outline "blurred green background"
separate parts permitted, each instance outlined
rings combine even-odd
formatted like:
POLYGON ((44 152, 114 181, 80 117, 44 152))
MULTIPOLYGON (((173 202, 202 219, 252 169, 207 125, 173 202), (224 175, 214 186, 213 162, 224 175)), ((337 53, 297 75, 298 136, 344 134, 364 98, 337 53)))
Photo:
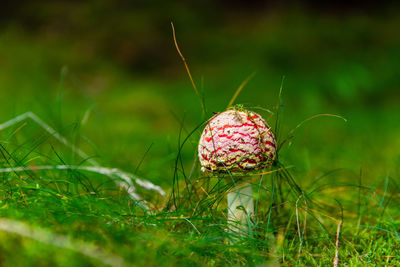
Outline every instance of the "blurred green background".
MULTIPOLYGON (((332 118, 318 118, 306 124, 296 132, 292 144, 282 151, 281 160, 286 164, 295 166, 296 179, 301 185, 310 182, 320 174, 338 168, 344 168, 358 174, 361 170, 368 183, 379 183, 388 173, 397 178, 399 174, 400 124, 400 14, 395 4, 375 6, 370 2, 363 2, 363 7, 356 1, 343 3, 289 2, 194 1, 183 3, 164 1, 41 1, 3 1, 0 13, 0 122, 31 110, 105 165, 136 173, 170 190, 175 159, 178 152, 179 131, 184 137, 205 119, 181 61, 174 47, 170 22, 174 22, 180 47, 189 64, 196 83, 204 97, 208 113, 223 111, 237 88, 252 72, 256 73, 235 102, 266 115, 273 126, 275 117, 257 108, 272 109, 279 103, 278 96, 283 75, 283 116, 280 120, 281 141, 289 131, 306 118, 319 113, 330 113, 344 116, 348 123, 332 118)), ((182 152, 185 166, 191 167, 200 132, 198 130, 182 152)), ((21 129, 20 135, 30 135, 21 129)))

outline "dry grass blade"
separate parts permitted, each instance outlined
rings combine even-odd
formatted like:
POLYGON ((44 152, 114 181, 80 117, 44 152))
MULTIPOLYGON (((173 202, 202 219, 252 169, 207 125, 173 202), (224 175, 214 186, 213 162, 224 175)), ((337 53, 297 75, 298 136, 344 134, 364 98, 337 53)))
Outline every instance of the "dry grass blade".
POLYGON ((259 175, 266 175, 277 172, 284 170, 293 168, 295 166, 291 165, 286 167, 281 167, 281 168, 269 171, 258 173, 255 174, 259 175))
POLYGON ((248 76, 240 85, 232 97, 227 107, 227 108, 231 107, 238 96, 242 90, 247 84, 255 75, 255 72, 254 72, 248 76))
POLYGON ((341 220, 338 224, 337 229, 337 233, 335 245, 336 249, 335 247, 335 256, 333 262, 333 266, 336 267, 338 266, 339 260, 339 240, 341 228, 343 221, 341 220))
POLYGON ((75 170, 92 172, 104 175, 114 180, 115 180, 115 176, 120 178, 124 183, 118 182, 119 185, 127 190, 130 195, 135 199, 142 200, 140 196, 135 193, 135 188, 131 181, 134 181, 140 186, 148 190, 157 191, 161 196, 166 196, 165 191, 160 187, 138 177, 130 173, 124 172, 116 168, 109 168, 98 166, 95 167, 89 166, 59 165, 42 165, 44 166, 25 167, 25 166, 5 168, 0 168, 0 173, 21 172, 28 171, 51 170, 75 170))
POLYGON ((57 139, 66 146, 70 148, 71 150, 82 158, 87 162, 94 166, 98 166, 99 165, 96 161, 92 159, 84 152, 70 142, 64 137, 61 135, 53 128, 48 124, 46 123, 40 118, 37 115, 30 111, 27 112, 1 124, 0 125, 0 131, 1 131, 18 123, 24 120, 29 119, 33 120, 35 122, 55 138, 57 139))
MULTIPOLYGON (((10 120, 0 124, 0 131, 12 126, 24 120, 29 119, 33 120, 35 122, 45 130, 52 136, 68 147, 87 162, 94 166, 72 166, 66 165, 50 166, 37 166, 34 168, 19 166, 11 168, 6 168, 0 169, 0 173, 13 172, 38 169, 45 170, 52 169, 65 170, 69 169, 82 170, 99 173, 107 176, 113 180, 119 186, 125 188, 131 197, 142 202, 142 198, 136 194, 132 181, 134 181, 140 186, 148 190, 154 190, 158 192, 163 196, 167 195, 162 189, 162 188, 146 180, 136 177, 136 175, 122 171, 116 168, 107 168, 100 166, 98 162, 92 159, 83 151, 73 144, 48 124, 35 114, 29 111, 10 120), (126 183, 122 183, 114 177, 122 179, 126 183)), ((25 123, 14 132, 22 128, 25 123)))
POLYGON ((189 67, 185 58, 181 52, 176 39, 175 29, 173 23, 171 22, 172 31, 173 35, 173 38, 176 49, 184 64, 188 75, 191 82, 193 88, 198 97, 199 97, 200 103, 202 107, 203 112, 205 113, 205 108, 204 104, 201 99, 201 97, 197 88, 192 77, 189 67))

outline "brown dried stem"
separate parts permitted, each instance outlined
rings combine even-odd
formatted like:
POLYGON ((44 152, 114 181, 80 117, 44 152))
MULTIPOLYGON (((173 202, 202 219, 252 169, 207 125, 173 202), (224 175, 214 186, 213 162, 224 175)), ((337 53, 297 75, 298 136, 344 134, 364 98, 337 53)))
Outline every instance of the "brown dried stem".
POLYGON ((204 114, 205 112, 205 107, 198 90, 195 84, 190 71, 189 67, 185 58, 181 52, 176 39, 175 29, 173 24, 171 21, 171 25, 173 34, 173 38, 176 49, 184 64, 188 75, 191 82, 193 88, 196 94, 199 98, 204 114))

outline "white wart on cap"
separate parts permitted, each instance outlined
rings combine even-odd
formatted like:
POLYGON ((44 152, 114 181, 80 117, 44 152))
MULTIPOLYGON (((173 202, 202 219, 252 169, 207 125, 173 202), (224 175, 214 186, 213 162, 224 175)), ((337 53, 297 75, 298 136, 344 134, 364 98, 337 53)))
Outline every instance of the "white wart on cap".
POLYGON ((208 124, 204 129, 200 139, 198 148, 199 154, 199 159, 202 167, 202 171, 216 171, 236 173, 242 173, 251 170, 257 170, 271 165, 276 156, 276 141, 271 129, 262 117, 258 114, 252 111, 231 109, 218 114, 211 118, 208 124))

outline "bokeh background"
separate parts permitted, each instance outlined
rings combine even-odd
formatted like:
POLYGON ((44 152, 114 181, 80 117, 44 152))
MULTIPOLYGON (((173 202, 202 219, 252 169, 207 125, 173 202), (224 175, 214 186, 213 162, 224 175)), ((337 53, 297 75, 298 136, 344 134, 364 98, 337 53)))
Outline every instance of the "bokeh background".
MULTIPOLYGON (((27 111, 32 111, 105 165, 136 173, 170 190, 180 140, 186 136, 205 119, 196 95, 190 84, 183 64, 174 47, 170 22, 174 22, 181 50, 187 59, 195 81, 205 100, 208 116, 224 110, 238 86, 252 73, 256 73, 235 102, 261 113, 274 125, 276 116, 262 110, 273 110, 279 102, 278 96, 283 76, 283 115, 280 119, 280 141, 300 122, 316 114, 325 113, 337 114, 346 118, 348 122, 333 118, 317 118, 299 128, 288 146, 282 151, 281 160, 286 164, 295 166, 294 171, 297 182, 304 184, 321 174, 341 167, 357 174, 361 172, 369 184, 379 184, 387 174, 397 178, 399 173, 400 123, 400 20, 399 5, 392 3, 382 3, 378 6, 372 2, 266 1, 189 1, 185 3, 165 1, 16 1, 2 1, 0 13, 0 122, 5 121, 27 111)), ((185 166, 190 167, 193 162, 200 130, 196 132, 181 152, 185 166)), ((29 140, 35 138, 22 130, 18 134, 29 140)), ((63 159, 69 162, 82 160, 69 157, 66 151, 63 159)))

